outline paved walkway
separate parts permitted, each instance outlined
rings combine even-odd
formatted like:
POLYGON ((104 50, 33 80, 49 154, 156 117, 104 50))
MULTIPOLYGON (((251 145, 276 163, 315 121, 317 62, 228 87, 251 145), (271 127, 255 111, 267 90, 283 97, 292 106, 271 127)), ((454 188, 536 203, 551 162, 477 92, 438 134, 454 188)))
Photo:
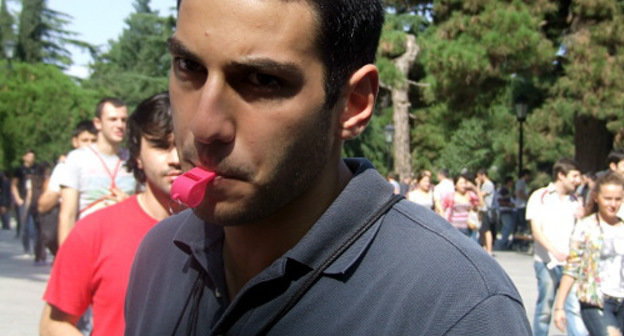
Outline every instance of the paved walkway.
MULTIPOLYGON (((43 303, 41 299, 43 294, 50 269, 50 266, 35 266, 32 257, 22 255, 21 245, 18 240, 14 238, 15 232, 11 231, 0 230, 0 335, 7 336, 29 336, 38 335, 38 323, 43 303)), ((532 264, 532 256, 515 252, 496 252, 496 258, 513 280, 522 296, 530 322, 532 317, 536 296, 536 286, 532 264)), ((550 336, 566 335, 552 327, 550 336)))
POLYGON ((14 230, 0 230, 0 335, 11 336, 29 336, 38 335, 38 322, 43 304, 41 300, 51 266, 35 266, 33 257, 24 255, 20 240, 16 239, 14 230))

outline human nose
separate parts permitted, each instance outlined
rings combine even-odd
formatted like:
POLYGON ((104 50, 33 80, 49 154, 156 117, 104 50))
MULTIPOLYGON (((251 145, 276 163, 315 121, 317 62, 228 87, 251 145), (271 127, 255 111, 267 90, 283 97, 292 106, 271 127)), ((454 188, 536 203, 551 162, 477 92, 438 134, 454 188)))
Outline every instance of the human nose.
POLYGON ((180 165, 179 154, 178 156, 177 148, 174 146, 172 146, 172 147, 169 151, 167 158, 167 161, 170 166, 172 166, 179 167, 180 165))
POLYGON ((206 144, 221 143, 229 143, 234 139, 235 129, 232 112, 235 108, 234 95, 228 87, 225 81, 219 78, 211 78, 209 77, 201 92, 196 112, 191 123, 191 131, 196 141, 206 144))

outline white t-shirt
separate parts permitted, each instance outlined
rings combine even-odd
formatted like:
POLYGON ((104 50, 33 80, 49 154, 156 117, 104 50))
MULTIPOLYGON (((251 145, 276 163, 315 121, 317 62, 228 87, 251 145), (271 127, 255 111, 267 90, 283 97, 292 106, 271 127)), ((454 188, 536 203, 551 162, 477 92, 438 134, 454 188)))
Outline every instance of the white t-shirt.
MULTIPOLYGON (((548 239, 557 250, 563 253, 569 253, 569 243, 576 221, 582 214, 582 203, 573 194, 562 198, 556 191, 555 186, 552 182, 547 187, 541 188, 532 193, 528 201, 526 209, 526 220, 534 222, 538 225, 546 239, 548 239)), ((547 251, 545 247, 536 242, 534 248, 534 260, 547 263, 549 268, 565 264, 565 262, 559 261, 547 251)))
POLYGON ((110 188, 113 184, 113 176, 114 178, 114 185, 129 195, 135 193, 136 182, 132 174, 125 169, 125 161, 122 161, 118 155, 106 155, 98 152, 95 146, 87 146, 74 150, 69 153, 65 162, 64 174, 61 175, 60 185, 64 187, 69 187, 79 191, 79 209, 80 213, 79 218, 83 218, 87 214, 114 203, 111 201, 104 201, 101 199, 110 193, 110 188))
POLYGON ((61 189, 61 181, 64 179, 63 176, 65 174, 66 168, 65 162, 59 162, 54 168, 52 172, 48 182, 47 189, 48 190, 55 192, 60 193, 61 189))
POLYGON ((600 257, 600 280, 601 278, 600 288, 603 293, 607 295, 620 298, 624 298, 624 270, 623 266, 624 258, 624 225, 614 226, 601 222, 601 227, 603 231, 603 246, 600 257))
POLYGON ((434 204, 433 197, 433 193, 432 191, 426 192, 428 193, 423 192, 418 189, 415 189, 409 192, 408 191, 407 196, 406 196, 408 200, 421 205, 427 208, 432 209, 434 204))
POLYGON ((480 191, 483 193, 484 197, 484 204, 482 210, 486 210, 492 208, 493 208, 493 203, 495 191, 495 188, 493 182, 489 180, 486 180, 481 186, 480 191))
POLYGON ((436 202, 441 202, 444 198, 447 195, 454 192, 455 190, 452 180, 448 179, 445 179, 441 181, 434 187, 434 198, 436 202))

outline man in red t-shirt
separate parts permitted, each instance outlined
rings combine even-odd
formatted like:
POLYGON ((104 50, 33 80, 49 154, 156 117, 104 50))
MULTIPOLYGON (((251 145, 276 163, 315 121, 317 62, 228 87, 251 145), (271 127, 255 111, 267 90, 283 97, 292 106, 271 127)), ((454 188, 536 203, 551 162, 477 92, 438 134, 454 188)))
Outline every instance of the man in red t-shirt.
POLYGON ((116 204, 89 215, 78 222, 58 252, 44 296, 45 304, 40 325, 40 335, 82 335, 75 325, 88 306, 93 306, 93 335, 123 335, 125 325, 123 317, 124 301, 131 265, 137 248, 145 235, 154 224, 170 215, 172 203, 169 197, 170 184, 181 172, 172 132, 168 93, 161 93, 149 98, 141 103, 128 121, 130 158, 127 164, 128 170, 133 172, 137 180, 145 184, 144 191, 116 204))

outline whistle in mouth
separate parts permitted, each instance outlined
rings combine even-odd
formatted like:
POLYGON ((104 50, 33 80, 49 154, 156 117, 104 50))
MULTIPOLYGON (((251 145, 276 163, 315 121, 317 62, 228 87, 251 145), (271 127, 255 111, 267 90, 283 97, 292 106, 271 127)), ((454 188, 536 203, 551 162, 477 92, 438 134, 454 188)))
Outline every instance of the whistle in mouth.
POLYGON ((202 201, 204 197, 207 184, 211 182, 216 176, 214 172, 203 169, 203 168, 196 167, 192 169, 176 178, 173 182, 170 193, 172 199, 183 203, 192 208, 197 207, 202 201))

